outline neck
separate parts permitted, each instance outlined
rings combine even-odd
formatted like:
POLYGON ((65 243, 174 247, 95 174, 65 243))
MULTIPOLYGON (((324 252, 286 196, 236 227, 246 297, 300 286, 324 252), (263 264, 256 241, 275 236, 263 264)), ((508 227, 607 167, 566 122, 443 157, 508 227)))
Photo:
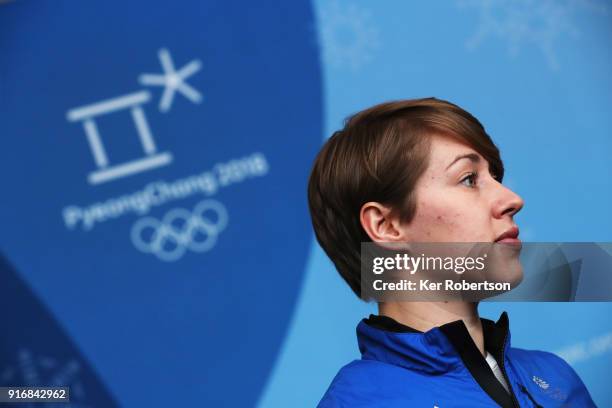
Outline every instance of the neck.
POLYGON ((378 304, 379 310, 379 314, 392 318, 398 322, 420 331, 424 332, 436 327, 458 320, 463 320, 472 339, 483 356, 486 354, 484 346, 484 340, 482 324, 478 314, 478 302, 395 302, 381 303, 378 304))

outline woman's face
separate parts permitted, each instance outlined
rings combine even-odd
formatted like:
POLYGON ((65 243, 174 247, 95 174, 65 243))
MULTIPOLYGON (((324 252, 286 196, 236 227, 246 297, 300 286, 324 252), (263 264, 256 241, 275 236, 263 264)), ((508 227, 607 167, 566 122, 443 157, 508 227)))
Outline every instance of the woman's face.
POLYGON ((500 183, 490 174, 487 161, 471 147, 453 138, 434 135, 431 140, 429 166, 416 184, 416 214, 410 222, 400 225, 404 241, 418 242, 518 242, 518 228, 512 218, 524 205, 522 198, 500 183))

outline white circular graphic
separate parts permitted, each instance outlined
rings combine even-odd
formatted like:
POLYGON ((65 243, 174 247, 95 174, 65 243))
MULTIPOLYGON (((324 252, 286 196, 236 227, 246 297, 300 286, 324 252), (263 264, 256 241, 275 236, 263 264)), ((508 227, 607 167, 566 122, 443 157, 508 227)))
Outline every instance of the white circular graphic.
POLYGON ((142 252, 154 254, 158 259, 169 262, 176 261, 182 258, 187 249, 196 252, 206 252, 213 248, 216 243, 219 233, 226 227, 228 220, 227 210, 220 202, 213 200, 204 200, 197 204, 192 212, 182 208, 172 209, 165 214, 161 221, 153 217, 144 217, 135 222, 131 231, 131 239, 135 247, 142 252))

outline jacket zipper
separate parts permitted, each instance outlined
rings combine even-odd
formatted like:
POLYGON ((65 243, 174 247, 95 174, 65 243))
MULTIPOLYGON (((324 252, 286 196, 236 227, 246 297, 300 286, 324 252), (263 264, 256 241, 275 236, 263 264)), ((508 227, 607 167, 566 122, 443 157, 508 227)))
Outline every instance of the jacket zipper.
POLYGON ((515 407, 517 408, 521 408, 519 404, 506 371, 505 366, 505 352, 507 339, 508 335, 508 331, 507 331, 504 338, 502 351, 501 356, 501 363, 500 361, 502 373, 507 382, 512 399, 515 407))

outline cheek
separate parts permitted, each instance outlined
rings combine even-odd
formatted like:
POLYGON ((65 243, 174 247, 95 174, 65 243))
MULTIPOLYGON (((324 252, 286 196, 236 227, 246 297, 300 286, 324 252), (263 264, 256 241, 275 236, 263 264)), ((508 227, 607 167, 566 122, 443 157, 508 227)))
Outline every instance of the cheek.
POLYGON ((447 195, 430 195, 423 195, 423 199, 417 202, 417 209, 413 223, 413 235, 418 235, 417 239, 427 241, 434 241, 477 242, 486 237, 487 227, 483 211, 470 203, 463 202, 447 195))

